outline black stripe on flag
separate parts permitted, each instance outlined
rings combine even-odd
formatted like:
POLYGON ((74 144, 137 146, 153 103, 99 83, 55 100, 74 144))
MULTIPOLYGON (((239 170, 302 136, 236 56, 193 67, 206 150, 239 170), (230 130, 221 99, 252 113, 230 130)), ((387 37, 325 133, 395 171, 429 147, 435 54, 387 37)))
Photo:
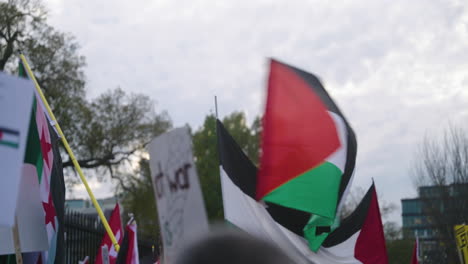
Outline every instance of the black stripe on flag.
POLYGON ((242 190, 246 194, 254 199, 255 199, 257 169, 227 131, 219 120, 217 120, 217 130, 218 146, 220 162, 224 170, 234 184, 242 190))
POLYGON ((374 192, 375 194, 374 188, 375 188, 373 183, 363 198, 360 203, 352 214, 351 214, 343 220, 340 226, 329 235, 322 245, 324 247, 331 247, 341 243, 345 241, 361 229, 366 219, 369 209, 374 192))
POLYGON ((19 136, 19 131, 10 129, 9 128, 1 127, 0 128, 0 132, 6 134, 14 135, 15 136, 19 136))
POLYGON ((267 208, 266 208, 268 212, 276 222, 297 235, 303 237, 304 235, 304 227, 310 219, 311 214, 306 212, 285 207, 272 203, 267 203, 267 208))

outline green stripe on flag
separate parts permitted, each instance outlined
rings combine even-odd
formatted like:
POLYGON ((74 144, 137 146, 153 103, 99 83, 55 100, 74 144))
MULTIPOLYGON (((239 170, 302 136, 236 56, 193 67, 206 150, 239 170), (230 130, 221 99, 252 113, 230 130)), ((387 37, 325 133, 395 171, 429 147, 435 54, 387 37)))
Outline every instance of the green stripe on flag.
MULTIPOLYGON (((32 164, 36 167, 38 178, 38 182, 41 183, 42 175, 43 163, 43 159, 41 149, 40 139, 37 126, 36 119, 37 100, 34 97, 31 116, 29 127, 25 154, 24 163, 32 164)), ((24 78, 28 78, 28 76, 24 66, 21 60, 19 60, 18 71, 18 75, 24 78)))
POLYGON ((322 217, 318 215, 312 215, 307 224, 304 228, 304 236, 308 242, 309 248, 315 252, 319 249, 322 244, 329 234, 339 226, 339 215, 332 220, 329 218, 322 217), (330 227, 330 232, 323 232, 319 234, 317 232, 317 227, 330 227))
POLYGON ((0 145, 3 145, 14 148, 18 148, 19 146, 19 144, 15 142, 5 141, 0 141, 0 145))
POLYGON ((38 157, 38 159, 35 165, 36 167, 37 174, 38 176, 38 180, 39 184, 43 183, 41 182, 43 173, 42 174, 43 167, 43 163, 44 163, 42 155, 42 153, 40 153, 38 157))
POLYGON ((28 76, 24 66, 20 58, 18 68, 18 74, 19 76, 24 78, 28 78, 28 76))
POLYGON ((263 200, 281 205, 287 207, 319 215, 334 220, 335 216, 338 196, 338 192, 342 173, 338 167, 329 162, 325 162, 320 165, 287 182, 264 197, 263 200))
POLYGON ((24 163, 32 164, 36 167, 38 178, 39 183, 41 183, 43 164, 43 160, 41 150, 40 140, 36 120, 36 100, 34 99, 30 121, 27 140, 24 161, 24 163))
POLYGON ((338 198, 338 193, 342 172, 337 166, 329 162, 325 162, 320 165, 310 170, 287 182, 264 197, 263 200, 291 208, 311 213, 311 217, 303 230, 310 249, 316 252, 329 234, 328 232, 317 233, 317 227, 327 227, 336 228, 336 209, 338 198))

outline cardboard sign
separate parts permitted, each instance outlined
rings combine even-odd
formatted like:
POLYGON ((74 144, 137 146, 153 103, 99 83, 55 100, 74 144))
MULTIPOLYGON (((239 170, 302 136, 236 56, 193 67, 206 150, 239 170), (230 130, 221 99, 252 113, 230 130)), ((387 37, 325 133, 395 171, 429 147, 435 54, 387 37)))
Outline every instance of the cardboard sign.
POLYGON ((164 264, 172 264, 182 248, 190 241, 197 238, 208 231, 208 223, 198 177, 196 171, 195 165, 193 161, 191 136, 187 127, 175 129, 154 139, 149 146, 151 175, 158 211, 160 227, 163 240, 164 260, 164 264))
MULTIPOLYGON (((44 214, 42 202, 40 194, 39 184, 35 166, 29 164, 22 164, 22 172, 19 190, 18 200, 16 212, 17 218, 19 237, 22 252, 35 252, 48 250, 48 241, 47 232, 44 223, 44 214)), ((15 252, 14 241, 11 227, 2 227, 0 230, 0 255, 7 254, 11 254, 15 252)))
POLYGON ((27 80, 5 74, 0 72, 0 169, 0 210, 1 214, 0 221, 0 227, 12 227, 14 223, 16 204, 23 163, 30 118, 33 105, 34 86, 32 82, 27 80))

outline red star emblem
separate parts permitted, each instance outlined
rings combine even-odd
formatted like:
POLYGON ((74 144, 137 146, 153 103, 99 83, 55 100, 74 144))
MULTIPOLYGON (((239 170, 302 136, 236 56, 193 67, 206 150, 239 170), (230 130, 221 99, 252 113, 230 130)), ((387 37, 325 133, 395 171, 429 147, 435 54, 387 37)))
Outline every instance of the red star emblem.
POLYGON ((51 150, 51 145, 50 143, 46 141, 45 134, 45 129, 43 126, 42 132, 41 139, 40 137, 41 150, 43 158, 45 161, 48 168, 51 168, 50 163, 49 156, 48 154, 51 150))
POLYGON ((42 202, 45 213, 45 224, 52 223, 52 225, 55 231, 55 218, 56 214, 55 207, 54 207, 51 195, 49 194, 48 202, 46 203, 42 202))

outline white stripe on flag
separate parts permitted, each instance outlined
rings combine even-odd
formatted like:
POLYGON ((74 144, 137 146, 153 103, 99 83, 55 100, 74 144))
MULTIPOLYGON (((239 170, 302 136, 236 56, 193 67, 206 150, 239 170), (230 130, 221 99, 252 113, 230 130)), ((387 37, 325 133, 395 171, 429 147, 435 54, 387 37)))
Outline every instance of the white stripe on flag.
POLYGON ((14 143, 18 143, 19 141, 19 135, 3 132, 0 131, 1 134, 0 141, 5 141, 14 143))
POLYGON ((252 235, 269 241, 285 251, 290 257, 300 264, 308 264, 312 263, 319 264, 363 264, 354 258, 354 250, 359 231, 347 240, 340 244, 333 247, 327 248, 321 247, 317 253, 315 253, 309 249, 307 241, 302 237, 298 236, 274 221, 265 208, 265 207, 244 193, 232 182, 220 165, 221 180, 225 219, 252 235))

